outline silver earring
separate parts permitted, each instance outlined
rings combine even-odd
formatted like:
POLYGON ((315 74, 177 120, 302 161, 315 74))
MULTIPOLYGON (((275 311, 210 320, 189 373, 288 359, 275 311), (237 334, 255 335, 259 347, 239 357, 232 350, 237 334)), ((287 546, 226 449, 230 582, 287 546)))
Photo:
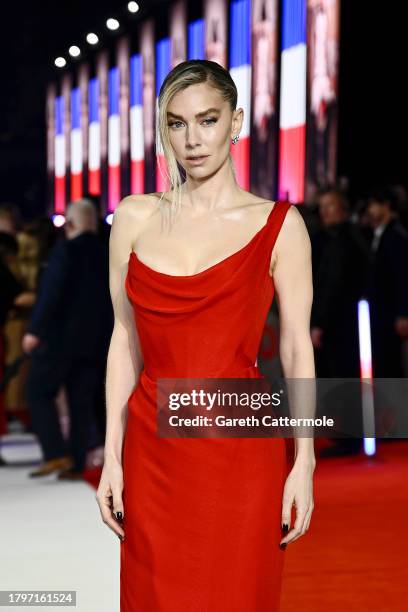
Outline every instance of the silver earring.
POLYGON ((238 134, 237 136, 236 136, 232 139, 232 143, 235 145, 237 142, 239 138, 238 134))

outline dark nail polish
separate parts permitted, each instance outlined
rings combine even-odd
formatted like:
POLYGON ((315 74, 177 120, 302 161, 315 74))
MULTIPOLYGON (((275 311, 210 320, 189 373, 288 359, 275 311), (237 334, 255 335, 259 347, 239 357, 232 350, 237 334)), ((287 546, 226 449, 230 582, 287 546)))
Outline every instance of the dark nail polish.
POLYGON ((285 550, 285 549, 287 545, 287 543, 280 543, 279 546, 281 550, 285 550))
POLYGON ((121 543, 122 542, 124 541, 124 537, 118 534, 117 534, 119 539, 120 539, 121 543))
POLYGON ((122 521, 123 519, 123 517, 122 512, 117 512, 116 515, 117 520, 122 521))
POLYGON ((289 531, 289 527, 288 524, 283 524, 282 528, 282 532, 285 533, 287 533, 289 531))

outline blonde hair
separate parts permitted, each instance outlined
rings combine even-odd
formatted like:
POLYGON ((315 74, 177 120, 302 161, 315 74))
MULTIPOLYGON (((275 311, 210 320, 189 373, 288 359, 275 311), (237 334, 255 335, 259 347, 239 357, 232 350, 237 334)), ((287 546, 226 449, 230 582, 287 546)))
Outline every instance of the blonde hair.
MULTIPOLYGON (((236 86, 229 72, 216 62, 208 60, 195 59, 182 62, 173 68, 168 74, 161 85, 156 112, 156 153, 159 161, 159 152, 163 152, 167 165, 168 170, 165 174, 169 181, 172 195, 172 201, 163 200, 164 193, 160 196, 159 205, 162 216, 162 222, 167 220, 169 227, 181 208, 181 189, 184 181, 170 141, 167 114, 167 108, 174 95, 192 85, 203 83, 207 83, 219 92, 224 100, 228 102, 232 111, 236 109, 238 96, 236 86)), ((234 176, 236 176, 232 158, 228 156, 234 176)), ((164 176, 162 168, 158 160, 159 172, 164 176)))

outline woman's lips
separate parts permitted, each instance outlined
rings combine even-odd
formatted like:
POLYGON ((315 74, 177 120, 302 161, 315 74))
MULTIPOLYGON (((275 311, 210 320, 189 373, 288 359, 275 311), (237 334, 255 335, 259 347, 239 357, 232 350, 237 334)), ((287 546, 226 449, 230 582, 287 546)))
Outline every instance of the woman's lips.
POLYGON ((202 157, 192 158, 187 158, 187 161, 194 165, 198 165, 204 162, 208 157, 209 156, 200 156, 202 157))

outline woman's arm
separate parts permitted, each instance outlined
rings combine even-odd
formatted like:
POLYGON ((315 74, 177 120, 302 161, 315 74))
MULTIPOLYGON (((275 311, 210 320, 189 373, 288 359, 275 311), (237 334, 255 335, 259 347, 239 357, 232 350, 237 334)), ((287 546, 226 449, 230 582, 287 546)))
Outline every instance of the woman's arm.
MULTIPOLYGON (((315 380, 314 356, 310 333, 310 317, 313 295, 310 239, 303 220, 297 208, 293 205, 288 211, 274 248, 276 252, 274 279, 279 306, 280 320, 280 357, 285 378, 291 379, 288 387, 290 404, 295 400, 295 416, 314 416, 315 406, 314 384, 315 380)), ((283 495, 281 520, 283 537, 280 544, 282 548, 300 537, 308 530, 314 506, 313 495, 313 474, 315 467, 314 436, 306 438, 295 437, 295 460, 291 471, 286 480, 283 495), (292 505, 296 505, 296 519, 291 529, 292 505)))
POLYGON ((127 419, 127 401, 138 379, 143 363, 139 339, 134 319, 132 306, 126 294, 125 281, 128 269, 129 256, 134 242, 146 216, 146 196, 132 195, 122 200, 114 212, 109 244, 109 283, 114 315, 114 325, 107 358, 106 381, 106 433, 104 453, 104 464, 96 498, 98 502, 103 522, 108 525, 122 540, 124 533, 120 519, 117 520, 113 514, 121 513, 123 519, 123 502, 122 498, 123 486, 122 451, 127 419))
POLYGON ((137 200, 137 196, 131 196, 121 201, 114 213, 109 242, 109 277, 110 291, 114 315, 114 325, 107 358, 106 381, 106 397, 107 415, 105 449, 105 461, 115 461, 121 463, 122 448, 127 416, 127 401, 136 383, 143 365, 138 335, 134 320, 132 307, 126 294, 125 281, 128 268, 129 257, 137 228, 133 207, 141 205, 137 200))
MULTIPOLYGON (((315 379, 314 353, 310 335, 310 319, 313 293, 310 239, 304 222, 296 207, 292 206, 288 211, 284 222, 275 245, 276 256, 275 269, 273 274, 279 307, 280 331, 280 357, 285 378, 292 379, 315 379)), ((295 458, 296 462, 315 463, 313 438, 295 438, 295 458)), ((297 387, 302 387, 302 381, 297 387)), ((307 385, 303 385, 306 392, 307 385)))

